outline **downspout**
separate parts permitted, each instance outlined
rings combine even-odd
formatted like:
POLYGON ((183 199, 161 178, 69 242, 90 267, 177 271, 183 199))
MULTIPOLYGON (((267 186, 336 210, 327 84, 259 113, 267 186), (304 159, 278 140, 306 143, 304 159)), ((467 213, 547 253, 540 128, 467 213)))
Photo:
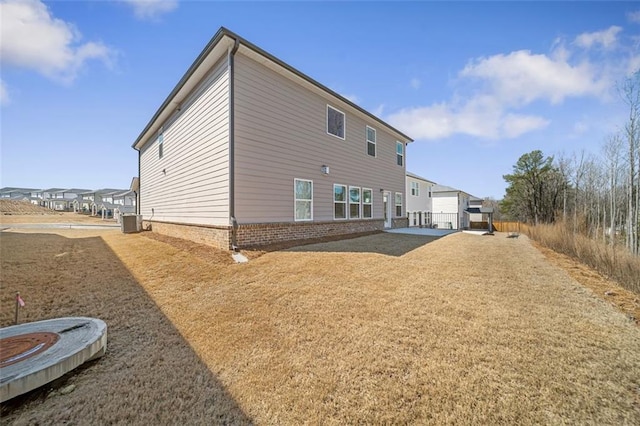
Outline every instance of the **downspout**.
POLYGON ((140 215, 141 209, 140 203, 141 199, 140 197, 141 187, 141 153, 139 149, 138 150, 138 191, 134 191, 134 192, 136 196, 136 215, 140 215))
POLYGON ((239 40, 235 38, 233 47, 228 53, 228 57, 229 77, 230 81, 229 88, 229 171, 229 214, 232 228, 231 243, 231 248, 234 252, 238 250, 237 238, 238 224, 235 215, 235 146, 234 99, 234 57, 239 47, 239 40))
POLYGON ((458 206, 457 221, 458 222, 457 226, 457 230, 460 231, 462 230, 462 218, 460 215, 461 206, 460 201, 460 192, 457 192, 457 202, 458 206))

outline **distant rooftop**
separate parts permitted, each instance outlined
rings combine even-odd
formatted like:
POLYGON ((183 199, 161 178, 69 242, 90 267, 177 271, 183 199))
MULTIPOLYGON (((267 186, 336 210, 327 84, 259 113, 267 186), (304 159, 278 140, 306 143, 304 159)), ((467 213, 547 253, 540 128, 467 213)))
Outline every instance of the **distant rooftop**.
POLYGON ((437 183, 431 180, 407 171, 406 174, 407 176, 435 184, 437 183))

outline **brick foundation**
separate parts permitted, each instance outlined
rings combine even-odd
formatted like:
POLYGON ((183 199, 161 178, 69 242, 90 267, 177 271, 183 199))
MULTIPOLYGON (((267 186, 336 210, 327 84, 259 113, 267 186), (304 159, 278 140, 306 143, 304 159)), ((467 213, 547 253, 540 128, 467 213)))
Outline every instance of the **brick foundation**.
POLYGON ((230 248, 231 235, 230 231, 231 227, 220 227, 171 223, 151 221, 143 221, 143 229, 147 229, 150 224, 151 230, 160 234, 190 240, 199 243, 205 244, 228 251, 230 248))
POLYGON ((378 231, 383 229, 383 220, 361 220, 355 221, 310 222, 284 223, 248 224, 240 225, 238 231, 237 237, 239 247, 258 246, 287 241, 309 239, 369 232, 378 231))
POLYGON ((394 218, 396 219, 392 219, 392 228, 404 228, 409 227, 409 219, 407 218, 394 218))
MULTIPOLYGON (((380 219, 366 220, 332 221, 322 222, 271 223, 253 224, 240 224, 237 233, 237 243, 240 248, 254 246, 259 246, 288 241, 301 240, 380 231, 384 229, 384 221, 380 219)), ((231 249, 231 227, 192 225, 151 221, 143 221, 143 228, 147 229, 150 224, 152 231, 169 236, 186 239, 227 250, 231 249)), ((393 219, 393 228, 408 227, 408 218, 393 219)))

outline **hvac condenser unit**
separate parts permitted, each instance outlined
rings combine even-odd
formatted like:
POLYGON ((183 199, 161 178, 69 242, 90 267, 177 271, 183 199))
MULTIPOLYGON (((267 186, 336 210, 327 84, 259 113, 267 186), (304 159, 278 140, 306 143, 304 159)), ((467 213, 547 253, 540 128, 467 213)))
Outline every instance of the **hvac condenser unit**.
POLYGON ((139 215, 134 215, 130 214, 128 215, 122 215, 121 220, 121 229, 123 233, 132 233, 139 232, 141 229, 142 217, 139 215))

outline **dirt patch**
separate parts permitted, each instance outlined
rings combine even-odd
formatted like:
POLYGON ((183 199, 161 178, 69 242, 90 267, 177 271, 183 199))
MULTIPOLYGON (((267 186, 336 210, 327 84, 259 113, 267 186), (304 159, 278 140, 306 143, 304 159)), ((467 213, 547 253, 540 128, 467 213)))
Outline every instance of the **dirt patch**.
MULTIPOLYGON (((68 379, 79 386, 74 392, 18 402, 3 412, 8 423, 169 423, 204 424, 228 422, 295 424, 307 423, 530 424, 639 424, 638 390, 640 386, 640 328, 548 260, 523 237, 516 239, 455 234, 422 245, 410 236, 373 235, 354 240, 265 253, 244 265, 214 261, 210 252, 194 256, 192 245, 111 231, 56 231, 46 235, 29 232, 1 234, 3 281, 0 289, 2 306, 11 306, 16 290, 26 299, 25 318, 31 320, 68 314, 104 317, 111 330, 108 355, 68 379), (164 349, 149 360, 136 352, 139 346, 164 349), (385 239, 390 246, 403 245, 398 252, 382 247, 385 239)), ((6 325, 11 313, 3 308, 0 317, 6 325)))
MULTIPOLYGON (((102 220, 99 216, 92 216, 78 213, 68 212, 60 212, 62 213, 36 214, 26 215, 24 214, 0 215, 0 225, 6 227, 12 224, 37 224, 41 223, 45 224, 58 223, 67 223, 71 224, 75 223, 84 224, 94 224, 98 225, 113 224, 117 222, 113 219, 102 220)), ((46 209, 49 213, 53 210, 46 209)))
POLYGON ((18 201, 14 200, 0 199, 0 215, 56 215, 60 214, 59 212, 33 204, 27 201, 18 201))

